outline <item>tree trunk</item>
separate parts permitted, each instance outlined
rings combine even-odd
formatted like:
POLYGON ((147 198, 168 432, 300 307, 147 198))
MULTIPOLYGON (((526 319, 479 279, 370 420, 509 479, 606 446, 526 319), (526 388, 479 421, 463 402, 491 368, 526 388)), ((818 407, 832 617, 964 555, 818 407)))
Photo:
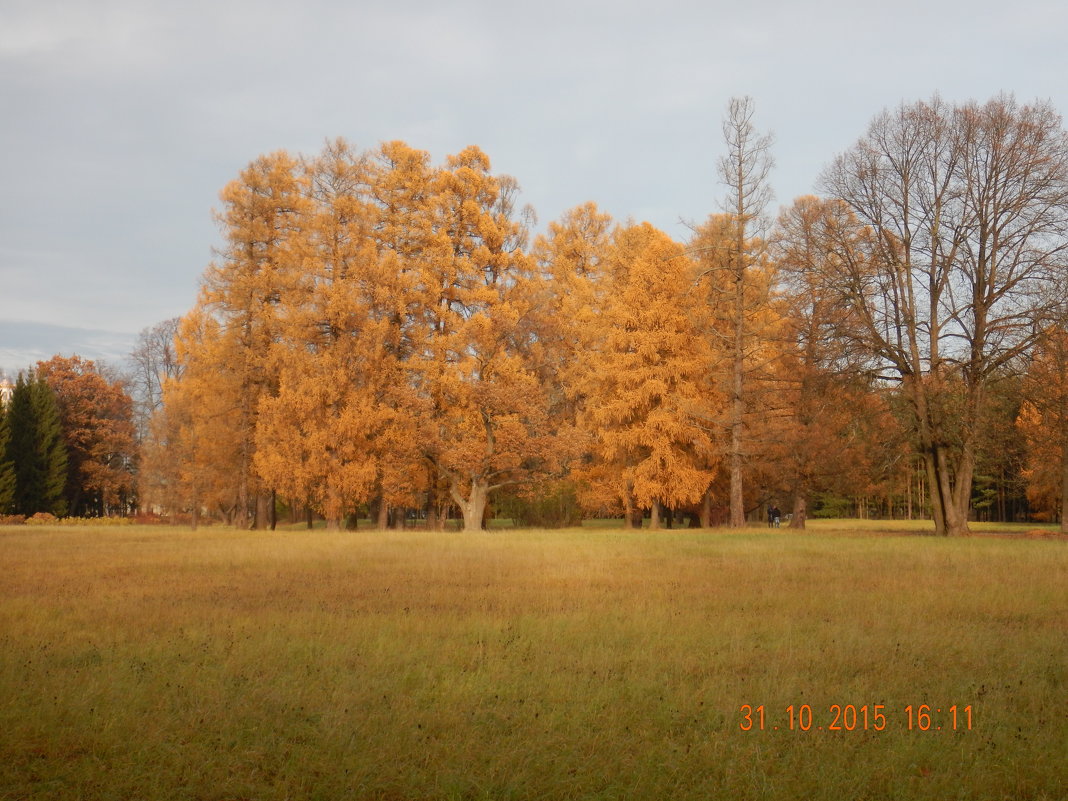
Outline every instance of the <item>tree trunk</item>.
POLYGON ((629 529, 639 527, 634 525, 634 515, 633 502, 629 490, 625 493, 624 500, 624 506, 625 528, 629 529))
POLYGON ((970 499, 971 479, 971 468, 963 463, 958 472, 958 484, 954 488, 951 478, 950 466, 943 448, 935 445, 925 454, 931 491, 931 503, 937 536, 965 536, 970 534, 967 519, 967 499, 961 504, 961 498, 970 499), (962 482, 966 482, 967 488, 966 493, 962 482))
POLYGON ((389 526, 389 507, 384 498, 380 497, 377 502, 377 520, 376 527, 380 530, 386 530, 389 526))
POLYGON ((428 468, 429 476, 427 493, 426 516, 427 530, 438 531, 442 529, 442 521, 439 517, 438 511, 437 470, 432 466, 428 468))
POLYGON ((1068 441, 1062 441, 1061 479, 1060 518, 1060 532, 1063 534, 1068 534, 1068 441))
POLYGON ((650 530, 656 530, 660 528, 661 512, 661 505, 659 501, 653 501, 650 512, 650 530))
POLYGON ((235 528, 242 529, 248 529, 249 519, 248 509, 249 503, 247 482, 243 477, 239 483, 237 503, 232 516, 232 524, 235 528))
POLYGON ((705 492, 702 501, 700 513, 700 528, 706 529, 711 527, 712 509, 712 492, 710 486, 705 492))
POLYGON ((481 479, 474 479, 472 483, 468 498, 464 498, 455 484, 452 489, 453 496, 460 508, 464 524, 464 532, 476 532, 482 529, 484 515, 488 498, 488 483, 481 479))
POLYGON ((794 497, 791 519, 789 524, 789 528, 794 529, 805 529, 807 517, 807 497, 804 491, 799 490, 794 497))
POLYGON ((739 528, 745 526, 743 474, 744 362, 744 284, 743 275, 739 274, 736 278, 735 317, 735 336, 732 371, 730 427, 730 527, 739 528))
POLYGON ((911 520, 913 516, 912 499, 912 468, 910 464, 906 473, 906 519, 911 520))
POLYGON ((260 492, 256 496, 255 514, 253 525, 256 530, 264 530, 268 528, 269 524, 269 505, 271 501, 271 495, 260 492))

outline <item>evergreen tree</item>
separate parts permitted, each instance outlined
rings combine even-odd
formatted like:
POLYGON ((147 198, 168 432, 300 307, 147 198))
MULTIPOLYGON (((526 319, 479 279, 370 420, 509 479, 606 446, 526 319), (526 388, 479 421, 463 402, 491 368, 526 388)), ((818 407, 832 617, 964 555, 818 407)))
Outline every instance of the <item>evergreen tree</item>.
POLYGON ((132 488, 133 478, 131 467, 134 449, 134 430, 132 420, 132 401, 119 381, 107 378, 105 372, 94 362, 77 356, 67 357, 57 355, 46 361, 39 361, 34 374, 51 388, 59 416, 67 458, 68 477, 64 488, 68 513, 81 516, 102 515, 110 511, 123 508, 132 488))
POLYGON ((9 417, 4 405, 0 402, 0 514, 10 514, 13 505, 15 494, 15 478, 14 465, 9 452, 10 446, 10 430, 9 417))
POLYGON ((14 512, 28 516, 43 511, 61 516, 66 510, 64 495, 67 473, 67 455, 54 393, 48 385, 31 373, 29 380, 19 375, 7 416, 11 428, 9 453, 15 472, 14 512))

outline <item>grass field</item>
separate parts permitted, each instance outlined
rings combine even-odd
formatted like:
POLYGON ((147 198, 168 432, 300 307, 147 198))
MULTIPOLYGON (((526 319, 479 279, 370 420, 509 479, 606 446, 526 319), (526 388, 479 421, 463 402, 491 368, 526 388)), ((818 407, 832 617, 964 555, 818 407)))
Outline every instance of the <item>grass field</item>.
POLYGON ((0 799, 952 799, 1068 799, 1068 545, 1063 540, 983 537, 949 540, 819 524, 810 533, 584 530, 433 534, 425 532, 248 532, 154 528, 0 528, 0 799), (749 732, 742 705, 753 707, 749 732))

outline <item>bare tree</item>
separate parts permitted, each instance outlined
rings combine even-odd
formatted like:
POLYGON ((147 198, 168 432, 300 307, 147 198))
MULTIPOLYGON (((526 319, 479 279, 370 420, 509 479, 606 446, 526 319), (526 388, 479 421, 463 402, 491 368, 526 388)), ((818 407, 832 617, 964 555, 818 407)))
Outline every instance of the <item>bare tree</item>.
POLYGON ((1045 322, 1060 313, 1068 252, 1068 140, 1059 117, 1047 103, 1024 107, 1004 95, 986 103, 951 106, 937 98, 882 113, 872 123, 866 135, 824 172, 823 187, 848 205, 865 231, 866 249, 850 248, 826 281, 854 325, 847 333, 867 354, 882 377, 898 382, 911 405, 916 445, 926 462, 937 534, 967 534, 978 431, 989 383, 1030 348, 1045 322))
POLYGON ((127 375, 129 390, 134 402, 134 420, 139 441, 144 441, 148 433, 149 423, 154 412, 162 406, 162 387, 166 379, 180 377, 180 367, 173 342, 178 330, 179 318, 172 318, 140 331, 136 345, 129 358, 132 368, 127 375))
POLYGON ((755 236, 772 195, 768 177, 774 163, 770 150, 774 140, 770 134, 760 134, 753 123, 754 105, 752 97, 730 99, 722 128, 727 151, 718 164, 721 181, 729 188, 723 207, 733 223, 732 240, 727 261, 730 286, 731 352, 731 373, 729 389, 729 426, 730 525, 737 528, 745 525, 743 474, 746 452, 745 418, 747 406, 746 387, 747 359, 752 333, 750 323, 750 273, 764 246, 762 238, 755 236))

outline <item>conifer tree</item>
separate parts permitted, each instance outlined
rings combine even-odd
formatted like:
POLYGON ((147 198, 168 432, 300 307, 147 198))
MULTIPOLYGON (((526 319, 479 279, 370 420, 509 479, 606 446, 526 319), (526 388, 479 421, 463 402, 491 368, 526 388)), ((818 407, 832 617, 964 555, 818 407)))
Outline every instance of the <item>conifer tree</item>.
MULTIPOLYGON (((731 98, 722 130, 728 153, 719 161, 720 176, 730 192, 724 206, 731 224, 731 246, 726 252, 726 263, 731 289, 729 297, 731 321, 730 357, 731 361, 729 428, 730 526, 739 527, 745 524, 744 475, 748 446, 746 416, 751 404, 746 380, 750 371, 754 332, 752 325, 753 266, 762 256, 763 242, 755 233, 772 193, 767 179, 774 162, 770 154, 772 136, 759 134, 753 122, 754 106, 752 97, 731 98)), ((766 302, 766 296, 758 299, 758 306, 766 302)))
MULTIPOLYGON (((225 425, 238 434, 237 461, 233 475, 236 491, 235 524, 244 527, 252 511, 256 528, 267 527, 271 513, 271 489, 263 483, 253 467, 256 426, 260 403, 277 390, 277 364, 272 361, 272 346, 278 336, 278 312, 288 284, 297 273, 299 250, 294 247, 306 206, 306 191, 296 160, 282 151, 255 159, 221 194, 225 209, 218 215, 226 239, 219 258, 206 272, 198 304, 217 317, 221 324, 209 341, 211 347, 198 353, 195 365, 205 373, 189 377, 193 383, 212 384, 227 410, 225 425)), ((198 438, 198 448, 206 444, 198 438)))
POLYGON ((311 202, 300 237, 300 270, 287 284, 279 311, 279 336, 275 344, 279 369, 279 393, 261 402, 255 462, 259 474, 285 494, 315 508, 325 517, 329 528, 338 528, 342 519, 377 494, 383 505, 412 506, 422 477, 415 437, 408 427, 405 377, 400 371, 404 347, 405 272, 394 251, 378 251, 373 231, 379 216, 368 195, 369 169, 366 158, 353 153, 346 143, 337 140, 307 166, 311 202))
POLYGON ((552 383, 559 396, 553 400, 562 425, 573 426, 579 399, 581 358, 598 339, 598 321, 609 286, 606 263, 611 243, 612 219, 608 214, 601 213, 594 203, 587 203, 565 213, 560 220, 549 223, 547 234, 536 237, 532 254, 546 280, 544 287, 545 297, 536 310, 539 317, 539 342, 544 349, 545 380, 552 383))
POLYGON ((42 511, 61 516, 66 512, 64 494, 67 478, 67 457, 58 410, 53 392, 47 384, 31 372, 28 378, 20 374, 12 397, 8 416, 11 428, 10 452, 15 472, 15 488, 14 509, 16 513, 29 516, 42 511))
POLYGON ((14 503, 16 486, 14 464, 10 454, 11 432, 8 413, 4 403, 0 401, 0 515, 7 514, 11 512, 14 503))
POLYGON ((713 478, 718 459, 714 438, 705 423, 716 411, 718 396, 709 381, 710 348, 702 330, 704 310, 687 291, 694 279, 694 268, 681 246, 647 223, 615 231, 608 266, 613 286, 600 321, 599 341, 585 359, 585 421, 594 439, 594 462, 577 473, 588 483, 587 506, 603 506, 614 501, 631 521, 636 509, 650 509, 653 528, 658 526, 662 510, 700 501, 713 478))
POLYGON ((448 159, 435 180, 433 203, 434 238, 420 258, 419 351, 412 359, 417 384, 428 402, 428 434, 424 445, 426 457, 447 482, 450 495, 462 511, 466 531, 480 528, 490 494, 501 487, 528 480, 538 470, 555 468, 556 455, 547 415, 548 402, 535 365, 532 307, 539 296, 532 263, 523 250, 528 230, 515 214, 514 199, 518 188, 513 180, 491 175, 488 156, 474 146, 448 159))
POLYGON ((176 340, 176 354, 182 370, 180 379, 167 380, 163 386, 164 408, 154 418, 153 448, 148 451, 161 471, 158 497, 181 500, 177 509, 189 512, 195 529, 201 510, 220 511, 229 522, 245 528, 248 518, 248 466, 245 462, 248 432, 239 424, 247 421, 242 412, 247 401, 242 392, 242 371, 224 366, 226 358, 233 358, 233 342, 223 329, 223 325, 202 306, 197 306, 181 319, 176 340))
POLYGON ((132 420, 132 401, 119 380, 108 380, 92 360, 57 355, 46 361, 38 362, 36 374, 52 388, 59 413, 68 459, 66 494, 68 512, 77 515, 101 515, 128 499, 133 483, 134 432, 132 420))
POLYGON ((1028 447, 1028 462, 1025 474, 1028 484, 1027 495, 1035 509, 1059 519, 1061 533, 1068 533, 1068 427, 1068 331, 1058 326, 1051 326, 1045 333, 1032 353, 1024 385, 1025 399, 1017 419, 1017 427, 1024 436, 1028 447))

